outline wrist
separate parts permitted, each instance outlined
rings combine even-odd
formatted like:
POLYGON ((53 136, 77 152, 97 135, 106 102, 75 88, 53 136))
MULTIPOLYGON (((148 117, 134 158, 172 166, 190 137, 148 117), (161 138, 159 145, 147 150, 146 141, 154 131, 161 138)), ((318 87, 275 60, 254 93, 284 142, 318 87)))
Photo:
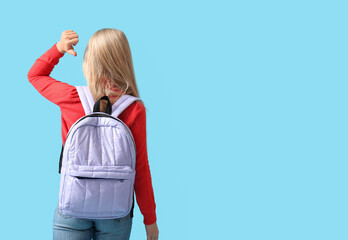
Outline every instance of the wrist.
POLYGON ((64 54, 65 53, 60 47, 59 43, 60 42, 56 43, 57 50, 61 53, 64 54))

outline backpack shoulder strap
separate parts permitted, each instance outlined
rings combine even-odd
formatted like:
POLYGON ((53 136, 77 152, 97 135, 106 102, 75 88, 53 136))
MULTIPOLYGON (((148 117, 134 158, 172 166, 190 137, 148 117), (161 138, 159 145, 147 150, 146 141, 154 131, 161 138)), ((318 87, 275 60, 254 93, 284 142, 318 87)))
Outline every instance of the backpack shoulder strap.
POLYGON ((135 101, 139 100, 142 101, 140 98, 136 97, 127 94, 122 96, 113 104, 112 109, 112 116, 117 118, 123 111, 135 101))
MULTIPOLYGON (((91 92, 90 91, 88 87, 89 86, 76 86, 76 88, 80 98, 82 104, 86 115, 93 113, 93 110, 95 102, 91 92)), ((129 95, 128 94, 121 96, 112 106, 112 116, 117 118, 125 109, 135 101, 139 100, 142 101, 140 98, 129 95)))
POLYGON ((88 87, 89 86, 75 86, 79 95, 80 99, 84 109, 86 115, 93 113, 93 109, 95 102, 93 97, 88 87))

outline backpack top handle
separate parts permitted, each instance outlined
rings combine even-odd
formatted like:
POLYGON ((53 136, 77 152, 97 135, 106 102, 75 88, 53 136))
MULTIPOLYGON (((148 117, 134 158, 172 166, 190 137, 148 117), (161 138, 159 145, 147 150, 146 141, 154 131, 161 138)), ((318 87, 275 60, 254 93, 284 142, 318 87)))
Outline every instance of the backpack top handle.
MULTIPOLYGON (((99 108, 98 110, 98 108, 90 91, 88 87, 89 86, 76 86, 77 91, 86 115, 93 113, 95 106, 96 110, 96 111, 100 111, 100 107, 99 108)), ((131 95, 126 94, 119 97, 115 103, 111 105, 111 115, 117 118, 131 103, 137 100, 143 101, 139 98, 131 95)), ((108 99, 102 97, 101 99, 103 99, 107 100, 108 99)), ((100 106, 101 103, 97 104, 100 106)))
POLYGON ((100 101, 103 100, 107 100, 107 105, 105 109, 105 113, 109 114, 110 116, 112 112, 112 106, 109 98, 106 95, 102 97, 94 104, 93 111, 94 112, 100 112, 100 101))

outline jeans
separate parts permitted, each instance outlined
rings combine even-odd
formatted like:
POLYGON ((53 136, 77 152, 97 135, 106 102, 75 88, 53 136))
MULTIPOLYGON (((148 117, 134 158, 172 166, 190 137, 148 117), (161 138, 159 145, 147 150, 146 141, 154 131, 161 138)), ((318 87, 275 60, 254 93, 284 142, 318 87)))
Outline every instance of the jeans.
POLYGON ((57 204, 54 215, 53 224, 53 240, 91 240, 93 237, 93 240, 129 240, 130 236, 133 218, 130 217, 130 214, 124 217, 116 219, 89 219, 77 218, 64 215, 59 209, 57 204))

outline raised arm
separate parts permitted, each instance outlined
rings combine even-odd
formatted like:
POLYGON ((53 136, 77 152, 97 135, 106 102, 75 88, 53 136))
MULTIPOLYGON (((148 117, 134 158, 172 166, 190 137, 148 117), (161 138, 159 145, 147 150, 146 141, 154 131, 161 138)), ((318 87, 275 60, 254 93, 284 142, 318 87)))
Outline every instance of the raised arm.
MULTIPOLYGON (((30 69, 27 75, 29 81, 40 94, 50 101, 61 107, 63 105, 67 103, 71 102, 71 95, 76 91, 75 87, 64 82, 58 81, 53 78, 49 76, 54 68, 58 63, 61 57, 63 57, 66 52, 70 51, 69 53, 75 56, 76 52, 69 48, 69 44, 73 45, 77 43, 75 35, 73 42, 65 38, 66 32, 64 30, 61 40, 57 43, 56 43, 47 51, 37 59, 30 69)), ((74 35, 68 34, 72 37, 74 35)))

